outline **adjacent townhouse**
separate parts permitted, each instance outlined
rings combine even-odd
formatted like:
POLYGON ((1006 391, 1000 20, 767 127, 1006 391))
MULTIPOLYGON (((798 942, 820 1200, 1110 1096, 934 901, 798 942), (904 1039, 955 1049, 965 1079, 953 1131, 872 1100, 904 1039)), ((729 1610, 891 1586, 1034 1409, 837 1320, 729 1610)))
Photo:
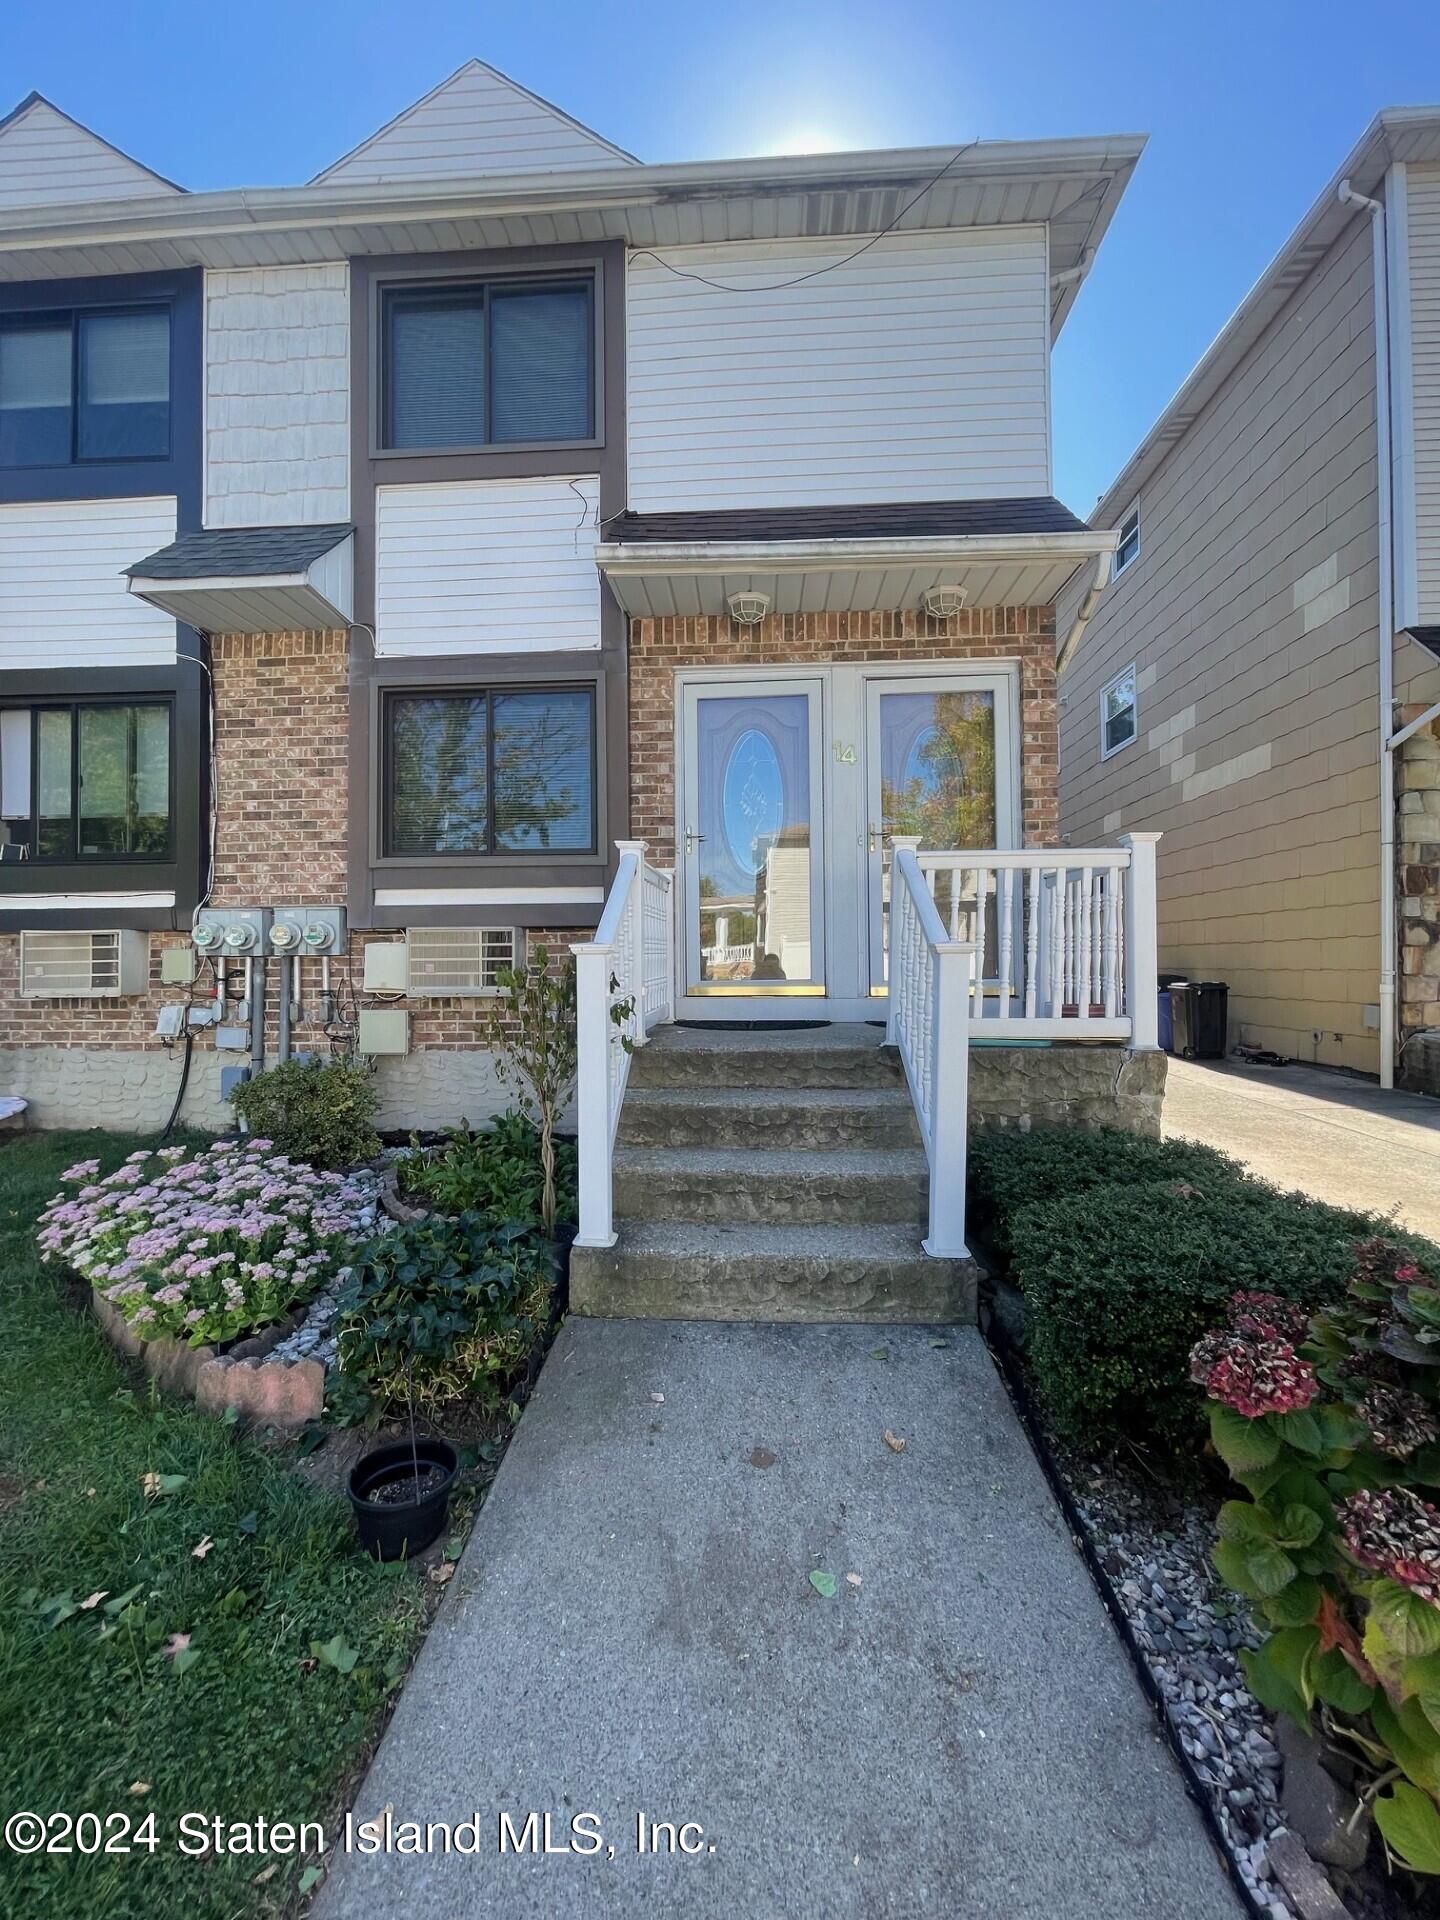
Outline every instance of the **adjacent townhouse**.
POLYGON ((0 1083, 45 1124, 154 1120, 220 1118, 227 1079, 294 1050, 357 1045, 377 1058, 388 1125, 481 1119, 497 1097, 480 1018, 497 970, 536 943, 579 943, 598 923, 623 842, 674 874, 674 1012, 703 1021, 885 1017, 892 841, 992 854, 929 882, 953 932, 981 943, 982 1002, 1041 1035, 1132 1038, 1122 976, 1124 849, 1082 872, 1023 860, 1055 844, 1058 818, 1054 595, 1077 567, 1109 562, 1117 533, 1086 526, 1052 496, 1050 355, 1141 150, 1139 138, 1081 139, 648 166, 476 60, 302 187, 187 193, 33 95, 0 124, 0 1083))
POLYGON ((1062 828, 1076 843, 1129 828, 1159 829, 1159 948, 1163 968, 1229 984, 1230 1040, 1440 1093, 1440 208, 1440 109, 1380 112, 1101 501, 1089 523, 1118 535, 1111 562, 1078 572, 1060 598, 1062 828))

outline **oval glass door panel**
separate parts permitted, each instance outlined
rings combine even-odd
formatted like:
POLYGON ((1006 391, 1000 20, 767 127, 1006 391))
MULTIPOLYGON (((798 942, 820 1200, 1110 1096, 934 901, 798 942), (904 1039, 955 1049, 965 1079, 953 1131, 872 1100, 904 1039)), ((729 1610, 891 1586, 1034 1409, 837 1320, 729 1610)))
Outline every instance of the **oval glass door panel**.
POLYGON ((714 992, 729 986, 752 992, 767 983, 810 982, 813 962, 810 763, 812 698, 803 692, 742 695, 705 693, 696 701, 695 829, 699 837, 693 853, 698 876, 699 954, 692 956, 692 977, 714 992))

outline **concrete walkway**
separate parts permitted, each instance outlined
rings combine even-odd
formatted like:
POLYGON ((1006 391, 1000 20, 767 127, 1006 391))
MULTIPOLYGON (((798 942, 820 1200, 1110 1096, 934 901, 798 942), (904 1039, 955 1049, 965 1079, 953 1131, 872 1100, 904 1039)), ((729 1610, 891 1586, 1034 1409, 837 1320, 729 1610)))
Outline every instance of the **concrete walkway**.
POLYGON ((1205 1142, 1238 1157, 1261 1176, 1285 1188, 1299 1188, 1321 1200, 1384 1214, 1397 1207, 1402 1225, 1440 1240, 1440 1100, 1417 1094, 1383 1090, 1374 1082, 1336 1071, 1296 1064, 1282 1068, 1250 1068, 1231 1062, 1196 1062, 1176 1058, 1170 1061, 1163 1113, 1164 1133, 1205 1142))
POLYGON ((358 1800, 356 1816, 453 1822, 480 1816, 474 1856, 338 1856, 315 1912, 323 1920, 461 1920, 468 1916, 724 1916, 724 1920, 934 1915, 950 1920, 1226 1920, 1240 1910, 974 1330, 570 1320, 562 1331, 358 1800), (498 1855, 498 1814, 520 1826, 549 1810, 557 1846, 572 1815, 593 1812, 615 1857, 498 1855), (635 1853, 636 1816, 703 1827, 697 1854, 635 1853), (811 1585, 812 1569, 835 1579, 833 1598, 811 1585))

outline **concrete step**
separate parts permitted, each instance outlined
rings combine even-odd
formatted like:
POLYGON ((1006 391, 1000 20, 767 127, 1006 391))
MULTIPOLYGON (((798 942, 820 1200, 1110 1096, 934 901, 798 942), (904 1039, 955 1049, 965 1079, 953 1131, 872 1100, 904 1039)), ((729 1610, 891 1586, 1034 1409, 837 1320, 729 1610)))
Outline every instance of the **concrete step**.
POLYGON ((766 1224, 745 1226, 670 1222, 624 1222, 612 1249, 572 1248, 570 1271, 570 1309, 575 1314, 599 1317, 774 1321, 860 1321, 921 1324, 975 1320, 976 1267, 972 1261, 932 1259, 922 1251, 917 1229, 896 1224, 828 1227, 766 1224))
POLYGON ((839 1023, 815 1029, 726 1031, 668 1026, 660 1029, 630 1062, 630 1086, 646 1089, 712 1087, 749 1088, 853 1088, 903 1085, 899 1063, 893 1052, 883 1051, 883 1027, 839 1023))
POLYGON ((888 1151, 744 1151, 695 1148, 620 1147, 615 1154, 613 1169, 615 1216, 633 1220, 711 1222, 726 1225, 756 1222, 834 1224, 907 1223, 919 1234, 925 1230, 928 1204, 928 1166, 922 1148, 888 1151))
POLYGON ((636 1146, 709 1147, 743 1149, 910 1149, 919 1143, 912 1102, 904 1085, 805 1088, 791 1087, 636 1087, 632 1080, 626 1088, 617 1137, 620 1143, 636 1146))

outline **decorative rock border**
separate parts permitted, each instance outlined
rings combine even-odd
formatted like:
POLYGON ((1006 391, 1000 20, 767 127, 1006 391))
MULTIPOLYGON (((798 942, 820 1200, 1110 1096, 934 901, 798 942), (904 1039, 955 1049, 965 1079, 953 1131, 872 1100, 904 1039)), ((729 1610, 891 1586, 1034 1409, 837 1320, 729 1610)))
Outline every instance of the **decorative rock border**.
POLYGON ((92 1289, 92 1308, 109 1341, 126 1357, 138 1360, 163 1393, 190 1398, 203 1410, 219 1414, 231 1408, 255 1422, 280 1427, 299 1427, 321 1416, 324 1401, 325 1365, 316 1358, 271 1357, 273 1351, 291 1339, 303 1324, 305 1315, 299 1311, 259 1333, 220 1350, 210 1346, 191 1347, 167 1337, 141 1341, 117 1308, 92 1289))

